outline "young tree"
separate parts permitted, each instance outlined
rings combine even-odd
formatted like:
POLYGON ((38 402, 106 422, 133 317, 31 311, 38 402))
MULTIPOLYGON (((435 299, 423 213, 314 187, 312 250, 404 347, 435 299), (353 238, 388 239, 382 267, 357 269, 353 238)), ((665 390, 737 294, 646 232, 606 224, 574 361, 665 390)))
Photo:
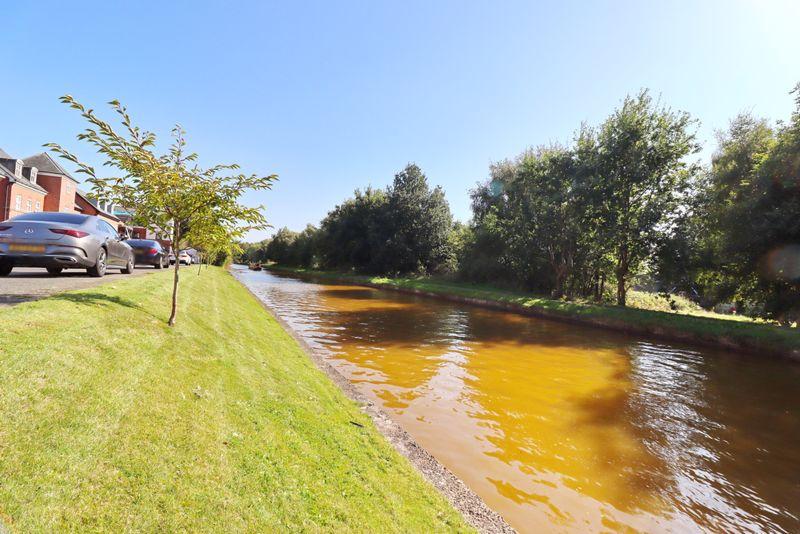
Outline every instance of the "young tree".
POLYGON ((216 213, 212 212, 199 217, 195 217, 189 230, 184 236, 186 242, 190 243, 200 254, 201 261, 198 267, 198 275, 200 275, 204 258, 208 267, 212 259, 220 256, 231 257, 243 251, 240 241, 247 229, 238 225, 228 225, 225 221, 217 220, 216 213))
POLYGON ((700 149, 692 129, 694 122, 686 112, 676 112, 655 104, 646 90, 633 97, 626 98, 622 105, 600 128, 597 141, 599 151, 593 186, 594 201, 603 207, 602 215, 609 242, 613 244, 615 263, 614 270, 617 281, 617 305, 625 306, 628 278, 652 252, 657 240, 659 230, 675 212, 676 206, 689 178, 695 170, 694 166, 687 163, 686 158, 700 149))
MULTIPOLYGON (((105 159, 104 166, 120 171, 117 177, 100 178, 93 167, 83 163, 74 155, 56 143, 46 144, 50 149, 78 166, 78 172, 87 175, 95 194, 133 211, 138 222, 151 228, 170 231, 174 248, 178 249, 192 227, 203 228, 218 225, 238 236, 250 229, 261 229, 267 226, 261 207, 248 207, 239 202, 245 191, 270 189, 277 175, 260 176, 237 173, 238 165, 219 165, 209 168, 202 168, 197 164, 198 154, 187 153, 183 129, 177 126, 173 130, 174 141, 166 153, 159 155, 155 153, 156 135, 134 125, 125 107, 115 100, 108 103, 121 121, 124 132, 119 134, 111 124, 99 118, 92 109, 87 109, 68 94, 60 100, 77 111, 89 125, 77 138, 93 146, 105 159)), ((174 326, 177 316, 180 261, 174 267, 172 300, 169 325, 174 326)))

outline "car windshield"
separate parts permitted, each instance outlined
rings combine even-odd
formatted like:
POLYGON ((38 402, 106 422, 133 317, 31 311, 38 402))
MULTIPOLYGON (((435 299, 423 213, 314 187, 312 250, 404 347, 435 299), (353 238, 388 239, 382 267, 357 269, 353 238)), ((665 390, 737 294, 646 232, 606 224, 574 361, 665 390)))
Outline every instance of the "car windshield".
POLYGON ((79 214, 55 212, 37 212, 35 213, 27 213, 13 218, 12 221, 39 221, 61 223, 65 224, 80 225, 84 223, 88 218, 88 216, 79 214))
POLYGON ((158 247, 159 244, 156 241, 148 240, 131 239, 126 242, 132 247, 139 246, 145 247, 144 246, 159 248, 158 247))

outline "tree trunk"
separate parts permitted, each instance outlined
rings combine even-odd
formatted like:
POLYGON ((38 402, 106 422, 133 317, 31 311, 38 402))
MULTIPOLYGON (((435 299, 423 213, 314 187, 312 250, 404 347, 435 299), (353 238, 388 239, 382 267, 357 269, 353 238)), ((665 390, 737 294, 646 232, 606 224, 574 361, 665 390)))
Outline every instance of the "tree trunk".
MULTIPOLYGON (((180 262, 178 257, 176 257, 176 261, 174 265, 173 288, 171 310, 171 314, 168 322, 169 326, 174 326, 176 322, 177 310, 177 305, 180 262)), ((180 234, 179 225, 177 221, 174 222, 173 241, 173 250, 179 250, 179 244, 180 234)))
POLYGON ((626 306, 626 293, 625 280, 624 276, 620 276, 618 273, 617 280, 617 305, 622 306, 626 306))
POLYGON ((600 283, 598 297, 598 301, 602 301, 605 290, 605 285, 606 275, 603 271, 600 276, 600 283))
POLYGON ((620 245, 620 247, 617 265, 615 269, 615 273, 617 280, 617 305, 622 306, 626 306, 626 277, 628 273, 628 248, 627 244, 620 245))
POLYGON ((618 252, 617 263, 615 270, 615 274, 617 281, 617 306, 626 307, 626 279, 629 271, 630 255, 629 245, 634 242, 630 228, 630 220, 631 191, 628 187, 623 198, 622 213, 622 223, 618 237, 620 243, 618 252))
POLYGON ((551 298, 560 299, 564 294, 564 278, 560 270, 556 270, 555 275, 555 287, 551 293, 551 298))
POLYGON ((595 269, 593 277, 593 281, 592 288, 594 296, 595 301, 601 301, 600 274, 599 269, 595 269))
POLYGON ((549 254, 550 266, 553 278, 553 288, 551 291, 551 298, 560 299, 564 293, 564 281, 566 270, 566 265, 564 265, 563 257, 558 260, 555 253, 551 250, 549 254))

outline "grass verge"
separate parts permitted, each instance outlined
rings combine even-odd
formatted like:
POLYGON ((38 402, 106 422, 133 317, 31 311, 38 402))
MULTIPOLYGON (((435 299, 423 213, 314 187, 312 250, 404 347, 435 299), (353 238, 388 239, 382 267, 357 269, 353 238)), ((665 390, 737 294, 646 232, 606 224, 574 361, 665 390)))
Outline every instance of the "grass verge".
POLYGON ((0 531, 4 522, 11 531, 189 531, 193 532, 274 531, 470 531, 456 511, 378 434, 371 421, 320 372, 297 344, 238 282, 222 269, 212 268, 201 275, 184 275, 181 285, 181 309, 175 329, 167 327, 170 273, 155 274, 0 310, 0 486, 0 531))
POLYGON ((770 324, 732 320, 605 305, 557 300, 480 285, 424 277, 408 278, 396 278, 376 277, 271 265, 268 269, 301 275, 425 294, 502 308, 554 319, 565 320, 640 334, 649 335, 712 346, 800 359, 800 329, 779 327, 770 324))

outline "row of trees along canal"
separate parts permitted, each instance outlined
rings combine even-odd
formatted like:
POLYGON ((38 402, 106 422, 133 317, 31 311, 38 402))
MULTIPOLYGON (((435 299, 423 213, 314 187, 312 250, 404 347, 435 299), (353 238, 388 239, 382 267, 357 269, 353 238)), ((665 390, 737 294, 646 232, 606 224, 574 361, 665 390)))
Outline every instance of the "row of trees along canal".
MULTIPOLYGON (((278 176, 243 175, 236 164, 221 165, 205 168, 198 165, 198 154, 186 151, 185 133, 178 125, 172 130, 173 142, 163 155, 156 152, 156 135, 134 125, 125 107, 116 100, 109 102, 121 127, 121 131, 67 94, 60 100, 79 113, 89 125, 77 138, 88 143, 101 155, 104 167, 111 169, 115 176, 98 177, 95 169, 57 143, 44 145, 78 167, 77 172, 86 175, 95 197, 109 200, 132 213, 134 222, 159 233, 168 233, 175 251, 190 245, 220 263, 226 258, 241 251, 239 244, 246 232, 268 228, 262 207, 249 207, 239 202, 245 191, 269 189, 278 176)), ((176 261, 174 267, 169 325, 174 326, 177 318, 180 262, 176 261)))
POLYGON ((706 306, 733 301, 746 312, 790 323, 800 317, 800 85, 793 91, 797 107, 789 120, 774 125, 745 113, 733 119, 728 130, 718 133, 718 145, 710 166, 700 165, 697 154, 701 148, 695 136, 696 121, 685 112, 675 111, 654 101, 647 91, 626 99, 600 126, 582 125, 569 145, 553 145, 527 150, 515 158, 491 165, 488 180, 472 190, 473 219, 466 225, 454 221, 441 187, 431 189, 420 167, 409 164, 386 190, 367 188, 334 208, 317 228, 310 225, 299 234, 284 228, 264 242, 246 245, 240 261, 274 261, 282 265, 393 275, 402 274, 447 275, 475 282, 501 284, 559 297, 608 300, 624 306, 629 288, 638 283, 666 293, 684 294, 706 306))

